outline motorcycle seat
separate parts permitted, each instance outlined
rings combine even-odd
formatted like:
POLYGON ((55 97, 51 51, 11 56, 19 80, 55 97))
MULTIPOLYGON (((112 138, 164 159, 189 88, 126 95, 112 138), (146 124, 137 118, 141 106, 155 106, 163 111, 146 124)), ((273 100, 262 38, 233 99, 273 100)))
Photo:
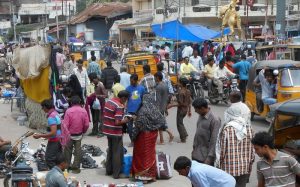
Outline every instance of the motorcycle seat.
POLYGON ((33 172, 33 168, 26 166, 22 166, 24 167, 13 167, 12 170, 12 174, 32 174, 33 172))

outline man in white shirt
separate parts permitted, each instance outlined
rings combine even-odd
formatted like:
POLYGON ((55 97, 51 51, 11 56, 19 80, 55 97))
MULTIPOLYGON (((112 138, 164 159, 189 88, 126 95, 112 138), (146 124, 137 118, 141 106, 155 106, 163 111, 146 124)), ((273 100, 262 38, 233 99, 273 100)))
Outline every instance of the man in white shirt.
POLYGON ((154 51, 152 44, 150 44, 149 47, 149 52, 152 53, 153 53, 153 49, 154 51))
POLYGON ((182 58, 188 57, 188 58, 193 55, 193 47, 192 49, 191 44, 187 44, 184 48, 182 52, 182 58))
POLYGON ((222 99, 223 95, 223 83, 221 79, 223 79, 227 77, 232 77, 236 75, 226 68, 225 65, 225 61, 223 58, 219 63, 219 65, 216 70, 214 74, 214 76, 213 83, 217 85, 218 87, 218 91, 220 99, 222 99))
POLYGON ((83 62, 80 58, 77 62, 77 68, 74 68, 73 73, 74 74, 76 75, 80 83, 82 89, 83 95, 85 92, 86 88, 90 83, 87 72, 86 68, 83 67, 83 62))
POLYGON ((127 72, 127 67, 125 66, 121 66, 120 68, 120 72, 122 72, 118 75, 120 75, 120 84, 126 89, 130 84, 130 76, 132 76, 128 73, 127 72))
POLYGON ((166 53, 170 53, 170 47, 168 46, 170 46, 168 42, 166 42, 165 45, 165 51, 166 53))
POLYGON ((122 61, 124 59, 125 55, 129 53, 129 49, 128 45, 125 45, 124 49, 123 47, 122 56, 122 61))
POLYGON ((199 55, 198 57, 198 51, 196 50, 193 51, 193 57, 192 55, 189 59, 189 62, 199 71, 204 69, 203 62, 202 63, 202 59, 199 55))

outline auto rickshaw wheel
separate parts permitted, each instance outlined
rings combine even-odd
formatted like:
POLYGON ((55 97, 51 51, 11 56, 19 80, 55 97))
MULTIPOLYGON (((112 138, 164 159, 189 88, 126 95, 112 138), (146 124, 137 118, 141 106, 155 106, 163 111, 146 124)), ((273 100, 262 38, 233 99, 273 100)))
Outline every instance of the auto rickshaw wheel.
POLYGON ((255 113, 253 112, 251 112, 251 116, 250 120, 253 121, 254 121, 254 119, 255 113))

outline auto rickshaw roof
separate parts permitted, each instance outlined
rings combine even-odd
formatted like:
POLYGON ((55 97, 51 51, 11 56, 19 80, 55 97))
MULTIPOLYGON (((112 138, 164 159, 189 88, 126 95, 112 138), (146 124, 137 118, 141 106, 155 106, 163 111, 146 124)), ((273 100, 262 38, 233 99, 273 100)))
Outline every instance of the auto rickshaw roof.
POLYGON ((135 57, 142 56, 154 55, 155 54, 145 51, 135 51, 133 52, 132 52, 125 54, 125 58, 135 57))
POLYGON ((281 114, 297 116, 300 116, 300 112, 299 108, 300 104, 300 98, 295 99, 289 100, 281 103, 277 103, 279 104, 276 108, 276 112, 280 113, 281 114))
POLYGON ((102 49, 100 47, 92 46, 87 46, 82 49, 83 53, 85 51, 99 51, 102 49))
POLYGON ((295 67, 296 65, 300 65, 300 63, 299 61, 287 60, 265 60, 263 61, 259 61, 255 63, 252 67, 253 68, 256 70, 261 69, 265 68, 263 67, 268 67, 272 69, 285 68, 291 67, 295 67))

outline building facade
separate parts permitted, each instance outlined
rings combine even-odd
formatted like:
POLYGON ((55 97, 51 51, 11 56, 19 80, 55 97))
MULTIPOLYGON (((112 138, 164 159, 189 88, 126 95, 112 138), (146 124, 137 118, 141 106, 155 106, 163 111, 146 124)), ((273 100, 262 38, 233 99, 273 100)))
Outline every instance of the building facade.
MULTIPOLYGON (((200 24, 208 27, 212 29, 219 30, 221 27, 221 19, 218 17, 220 8, 225 5, 230 3, 231 0, 175 0, 132 0, 133 12, 133 18, 138 19, 148 19, 150 23, 161 23, 173 20, 178 19, 185 24, 200 24)), ((260 35, 267 30, 274 30, 276 26, 276 0, 253 0, 253 6, 251 7, 247 6, 246 0, 240 0, 239 5, 239 12, 241 17, 243 30, 245 31, 248 36, 252 38, 260 35)), ((287 2, 286 14, 291 13, 291 9, 299 11, 300 0, 286 0, 287 2)), ((287 23, 288 28, 294 30, 298 23, 299 17, 295 16, 297 12, 293 12, 294 15, 286 18, 292 20, 287 23), (295 26, 288 26, 293 25, 295 26)), ((137 38, 143 38, 143 32, 136 32, 137 38)), ((144 31, 149 30, 147 27, 143 27, 144 31)), ((138 24, 135 31, 138 31, 139 26, 138 24)))

